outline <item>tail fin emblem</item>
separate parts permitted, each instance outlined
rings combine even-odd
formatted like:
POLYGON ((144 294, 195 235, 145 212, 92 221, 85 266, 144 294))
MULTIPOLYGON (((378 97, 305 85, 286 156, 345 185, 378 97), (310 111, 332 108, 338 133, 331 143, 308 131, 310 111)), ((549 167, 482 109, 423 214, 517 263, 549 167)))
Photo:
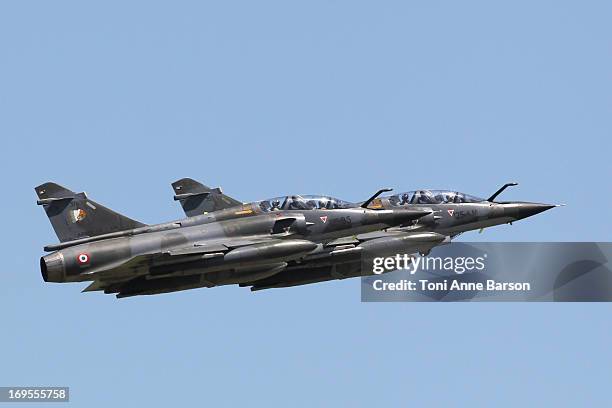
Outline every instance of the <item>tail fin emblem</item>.
POLYGON ((76 209, 69 212, 69 216, 70 220, 72 223, 76 223, 81 221, 87 216, 87 212, 85 210, 81 209, 76 209))

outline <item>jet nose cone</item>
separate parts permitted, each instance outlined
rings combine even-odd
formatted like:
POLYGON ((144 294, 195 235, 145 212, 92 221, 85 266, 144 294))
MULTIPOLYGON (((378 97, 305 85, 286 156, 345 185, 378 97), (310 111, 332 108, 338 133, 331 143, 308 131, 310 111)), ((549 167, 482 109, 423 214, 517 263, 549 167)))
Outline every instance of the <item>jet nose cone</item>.
POLYGON ((538 214, 547 210, 555 207, 555 205, 543 204, 533 203, 531 204, 526 204, 520 207, 519 208, 519 218, 526 218, 538 214))
POLYGON ((536 203, 510 203, 504 205, 504 209, 507 215, 517 219, 523 219, 540 213, 550 209, 556 207, 556 205, 536 203))

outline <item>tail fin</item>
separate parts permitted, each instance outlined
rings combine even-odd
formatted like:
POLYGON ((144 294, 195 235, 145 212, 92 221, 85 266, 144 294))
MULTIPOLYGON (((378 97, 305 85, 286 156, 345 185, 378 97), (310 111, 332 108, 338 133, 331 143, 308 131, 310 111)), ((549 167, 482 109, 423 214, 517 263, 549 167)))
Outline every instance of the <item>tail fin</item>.
POLYGON ((232 207, 242 205, 243 203, 223 193, 220 188, 212 189, 190 178, 184 178, 172 183, 175 194, 174 199, 179 201, 186 215, 191 217, 232 207))
POLYGON ((60 241, 64 242, 82 238, 141 227, 146 225, 115 212, 87 198, 86 193, 76 193, 52 182, 47 182, 35 188, 38 198, 37 204, 42 205, 60 241))

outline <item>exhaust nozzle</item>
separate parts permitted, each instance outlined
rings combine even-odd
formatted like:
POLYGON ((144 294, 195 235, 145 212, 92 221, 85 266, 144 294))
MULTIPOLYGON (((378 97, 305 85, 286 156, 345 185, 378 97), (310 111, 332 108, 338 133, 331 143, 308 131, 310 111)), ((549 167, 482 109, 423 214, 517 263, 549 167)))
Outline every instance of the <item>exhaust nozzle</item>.
POLYGON ((56 252, 49 255, 40 258, 40 265, 42 277, 45 282, 64 282, 65 276, 64 260, 62 254, 58 252, 56 252))

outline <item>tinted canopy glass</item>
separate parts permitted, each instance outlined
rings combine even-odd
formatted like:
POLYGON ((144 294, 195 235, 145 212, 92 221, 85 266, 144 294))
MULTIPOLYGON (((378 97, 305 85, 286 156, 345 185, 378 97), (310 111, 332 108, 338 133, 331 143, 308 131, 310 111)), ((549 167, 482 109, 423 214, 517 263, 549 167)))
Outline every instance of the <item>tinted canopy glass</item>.
POLYGON ((256 203, 259 207, 261 209, 265 212, 283 210, 303 210, 326 209, 338 209, 351 208, 356 206, 355 204, 329 196, 307 195, 292 195, 290 196, 278 197, 260 201, 256 203))
POLYGON ((484 202, 484 199, 470 195, 458 192, 446 190, 417 190, 398 194, 388 197, 389 203, 394 206, 399 206, 407 204, 419 204, 423 205, 430 204, 472 203, 484 202))

